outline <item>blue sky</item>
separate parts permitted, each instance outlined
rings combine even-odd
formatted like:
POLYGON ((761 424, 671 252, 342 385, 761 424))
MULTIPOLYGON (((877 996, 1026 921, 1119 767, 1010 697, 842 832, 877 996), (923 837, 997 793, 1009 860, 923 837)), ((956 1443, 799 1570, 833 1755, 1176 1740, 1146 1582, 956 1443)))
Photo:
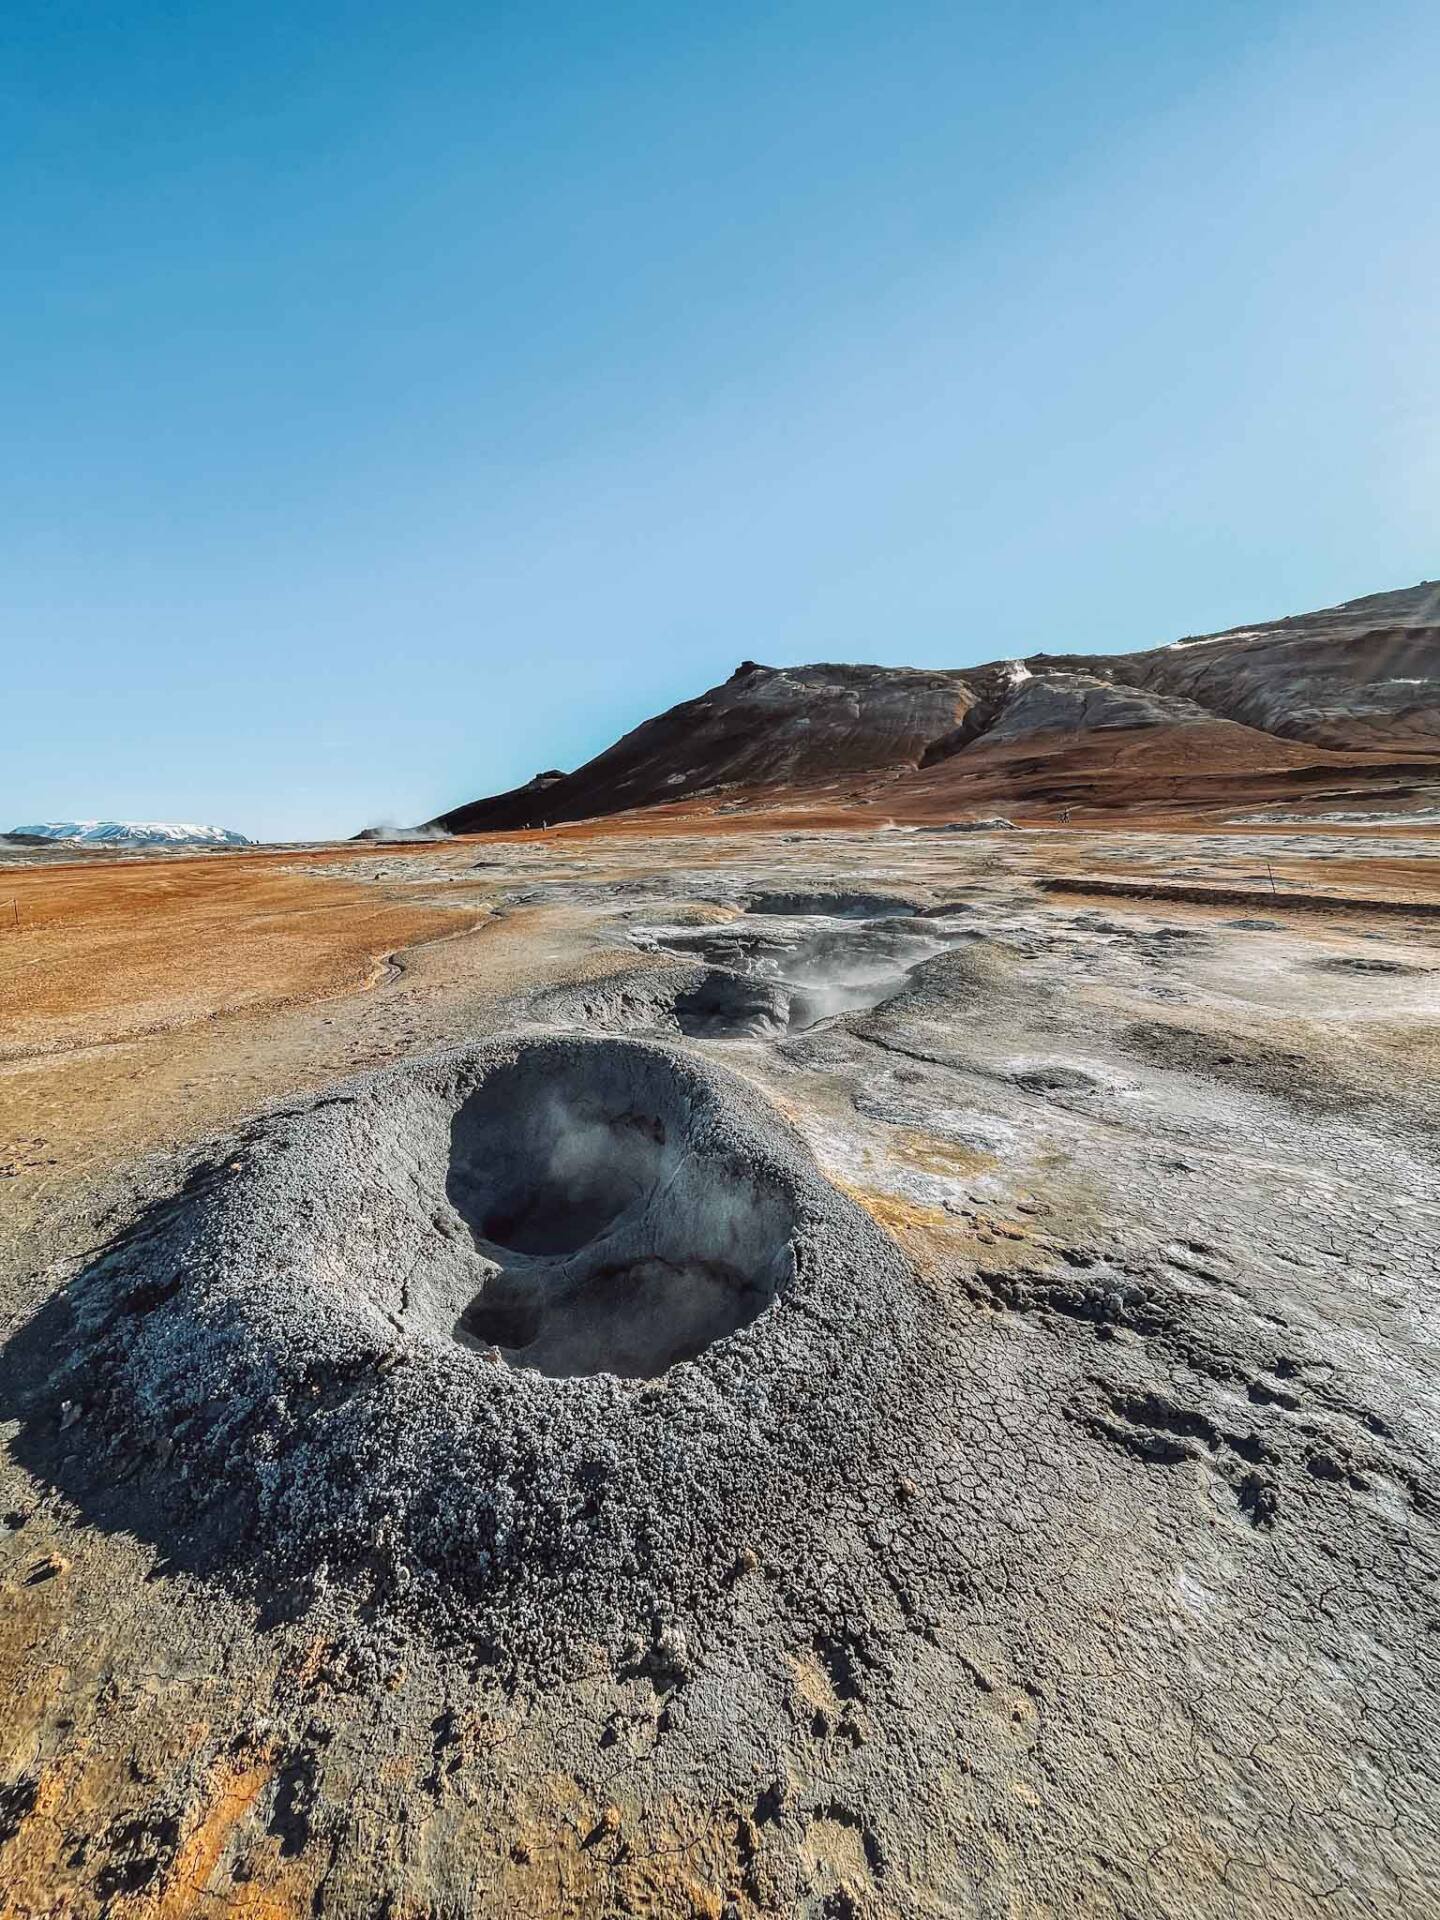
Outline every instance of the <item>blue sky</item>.
POLYGON ((741 658, 958 665, 1043 647, 1117 649, 1302 609, 1440 573, 1440 11, 1427 4, 1043 4, 497 5, 13 0, 0 50, 0 636, 9 721, 0 769, 0 824, 73 815, 207 819, 266 837, 343 834, 375 820, 407 821, 587 757, 636 721, 725 677, 741 658))

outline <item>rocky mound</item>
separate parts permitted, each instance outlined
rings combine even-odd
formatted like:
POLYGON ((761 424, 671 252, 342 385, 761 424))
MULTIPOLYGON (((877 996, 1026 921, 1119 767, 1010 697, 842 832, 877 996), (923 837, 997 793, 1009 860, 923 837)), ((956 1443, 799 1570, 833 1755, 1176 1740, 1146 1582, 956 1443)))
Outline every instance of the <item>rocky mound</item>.
POLYGON ((1105 656, 1048 654, 956 671, 834 665, 778 669, 745 662, 726 683, 643 724, 575 773, 546 772, 523 788, 454 809, 431 824, 451 832, 511 830, 680 803, 773 803, 793 795, 840 806, 881 801, 895 817, 920 819, 983 798, 1023 799, 1047 807, 1225 803, 1294 795, 1376 794, 1403 811, 1416 785, 1440 780, 1440 585, 1425 584, 1310 614, 1136 653, 1105 656))
POLYGON ((802 1510, 816 1509, 863 1455, 913 1315, 907 1266, 878 1227, 821 1179, 796 1135, 738 1080, 667 1048, 625 1040, 556 1038, 492 1044, 383 1072, 271 1119, 134 1227, 32 1325, 12 1369, 29 1382, 20 1446, 30 1463, 84 1502, 99 1488, 133 1485, 123 1524, 254 1592, 292 1591, 306 1600, 331 1580, 451 1635, 501 1667, 552 1678, 605 1649, 614 1662, 637 1657, 633 1634, 703 1637, 749 1555, 786 1561, 802 1510))

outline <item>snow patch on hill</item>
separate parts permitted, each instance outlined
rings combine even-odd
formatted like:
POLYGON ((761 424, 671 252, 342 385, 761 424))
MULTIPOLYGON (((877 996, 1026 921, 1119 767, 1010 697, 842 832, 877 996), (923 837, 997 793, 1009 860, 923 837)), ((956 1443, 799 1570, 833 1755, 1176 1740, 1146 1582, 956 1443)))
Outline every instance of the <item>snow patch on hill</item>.
POLYGON ((42 823, 15 827, 10 830, 12 836, 67 843, 144 845, 151 844, 190 844, 246 846, 256 843, 236 831, 218 826, 189 823, 83 820, 42 823))

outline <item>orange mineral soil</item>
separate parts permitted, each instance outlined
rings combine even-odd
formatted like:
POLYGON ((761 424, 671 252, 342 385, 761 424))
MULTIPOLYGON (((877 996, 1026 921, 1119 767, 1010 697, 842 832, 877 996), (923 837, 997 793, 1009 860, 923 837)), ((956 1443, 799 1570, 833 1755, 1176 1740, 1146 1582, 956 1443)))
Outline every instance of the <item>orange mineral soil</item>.
POLYGON ((295 870, 289 854, 43 866, 0 875, 0 1060, 131 1037, 237 1012, 270 1009, 360 989, 378 976, 393 951, 457 927, 456 915, 434 905, 413 904, 295 870))

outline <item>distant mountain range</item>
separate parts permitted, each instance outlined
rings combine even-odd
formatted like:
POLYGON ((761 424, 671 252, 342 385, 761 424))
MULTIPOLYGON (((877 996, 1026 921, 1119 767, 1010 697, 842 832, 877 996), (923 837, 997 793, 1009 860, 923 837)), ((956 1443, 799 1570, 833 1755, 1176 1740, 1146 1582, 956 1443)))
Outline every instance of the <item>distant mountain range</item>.
POLYGON ((771 668, 746 660, 725 683, 646 722, 573 773, 546 771, 523 787, 457 807, 429 824, 453 833, 513 830, 644 809, 691 814, 752 811, 799 803, 810 809, 879 807, 898 821, 937 821, 979 805, 1043 819, 1060 811, 1174 812, 1263 805, 1376 808, 1401 815, 1440 804, 1440 583, 1424 582, 1307 615, 1180 641, 1148 651, 1109 655, 1046 653, 959 670, 837 665, 771 668))
POLYGON ((162 845, 203 845, 248 846, 256 843, 234 830, 216 826, 188 823, 85 820, 41 823, 9 829, 8 838, 26 841, 135 846, 162 845))

